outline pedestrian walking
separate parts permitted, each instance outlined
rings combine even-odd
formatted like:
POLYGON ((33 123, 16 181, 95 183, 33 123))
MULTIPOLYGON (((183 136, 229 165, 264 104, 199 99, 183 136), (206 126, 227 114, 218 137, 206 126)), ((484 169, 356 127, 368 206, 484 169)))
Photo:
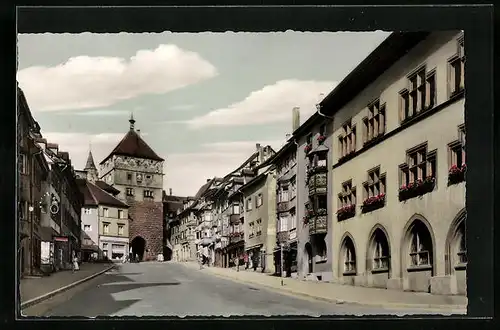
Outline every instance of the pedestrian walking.
POLYGON ((246 254, 245 252, 244 257, 245 270, 249 268, 249 260, 247 252, 246 254))
POLYGON ((78 259, 76 256, 75 254, 73 257, 73 274, 74 272, 79 270, 78 259))

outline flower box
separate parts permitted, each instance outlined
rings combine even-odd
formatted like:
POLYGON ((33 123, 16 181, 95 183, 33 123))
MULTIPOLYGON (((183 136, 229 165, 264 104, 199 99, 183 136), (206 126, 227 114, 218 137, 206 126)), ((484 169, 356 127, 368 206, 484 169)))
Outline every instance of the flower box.
POLYGON ((465 181, 465 176, 467 168, 466 164, 465 163, 460 166, 454 165, 449 169, 448 178, 448 185, 451 185, 459 183, 465 181))
POLYGON ((370 212, 379 208, 383 207, 385 204, 385 193, 378 194, 380 195, 370 197, 363 201, 361 208, 362 212, 363 213, 370 212))
POLYGON ((430 192, 434 189, 435 183, 435 178, 430 176, 423 180, 419 179, 406 185, 401 186, 399 190, 399 200, 402 201, 426 194, 430 192))
POLYGON ((337 214, 337 218, 340 222, 340 220, 344 220, 352 217, 355 215, 355 211, 356 209, 354 204, 352 204, 341 208, 336 212, 337 214))
POLYGON ((312 144, 307 144, 304 148, 304 151, 307 155, 312 149, 312 144))
POLYGON ((317 138, 318 143, 321 144, 326 140, 326 136, 323 135, 319 135, 317 138))

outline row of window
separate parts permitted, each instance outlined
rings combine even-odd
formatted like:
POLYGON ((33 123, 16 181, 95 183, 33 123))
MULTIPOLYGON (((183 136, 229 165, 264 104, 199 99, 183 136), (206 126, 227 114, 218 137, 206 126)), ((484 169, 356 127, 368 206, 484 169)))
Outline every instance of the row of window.
MULTIPOLYGON (((436 70, 426 71, 426 66, 423 66, 408 76, 408 87, 399 92, 399 118, 400 124, 402 124, 420 113, 433 108, 436 104, 436 70)), ((386 130, 386 105, 378 99, 368 105, 368 115, 362 119, 363 127, 363 145, 367 144, 384 135, 386 130)), ((464 45, 463 38, 458 39, 458 47, 457 54, 450 59, 448 63, 448 96, 452 97, 464 89, 464 68, 465 58, 463 49, 464 45)), ((346 122, 342 127, 342 131, 338 138, 338 150, 340 159, 356 151, 356 141, 357 133, 356 126, 351 119, 346 122)))
MULTIPOLYGON (((432 267, 433 246, 431 236, 426 226, 420 220, 416 220, 410 234, 410 241, 408 255, 408 267, 412 268, 419 267, 432 267)), ((370 243, 371 249, 367 265, 367 269, 375 271, 389 270, 391 254, 387 238, 384 232, 378 227, 374 232, 370 243)), ((462 267, 467 264, 467 256, 465 222, 464 218, 457 227, 456 234, 452 241, 454 247, 450 252, 455 255, 452 261, 455 267, 462 267)), ((357 272, 356 265, 356 253, 354 243, 350 236, 346 236, 343 242, 344 275, 353 275, 357 272)))
POLYGON ((285 214, 280 214, 280 215, 277 220, 277 232, 284 232, 290 230, 288 229, 292 230, 296 228, 296 214, 294 213, 289 213, 285 214))
MULTIPOLYGON (((103 207, 101 216, 108 218, 110 217, 109 210, 109 208, 105 207, 103 207)), ((124 219, 125 217, 125 215, 124 210, 117 209, 117 218, 120 219, 124 219)), ((84 214, 90 214, 92 213, 92 209, 90 208, 85 208, 84 210, 84 214)))
MULTIPOLYGON (((154 198, 154 192, 153 190, 149 190, 145 189, 144 191, 143 189, 143 197, 146 198, 154 198)), ((135 196, 135 192, 134 188, 132 188, 128 187, 127 189, 126 187, 126 196, 130 196, 131 197, 135 196)))
MULTIPOLYGON (((263 204, 263 197, 262 193, 259 193, 258 195, 254 197, 255 199, 255 207, 258 208, 262 206, 263 204)), ((253 208, 252 197, 249 197, 246 202, 246 211, 251 211, 253 208)))
MULTIPOLYGON (((105 222, 103 222, 103 234, 109 234, 110 232, 111 223, 105 222)), ((124 235, 124 231, 125 225, 123 224, 117 224, 117 233, 119 236, 123 236, 124 235)))
MULTIPOLYGON (((437 172, 436 168, 437 162, 437 154, 435 150, 428 152, 426 143, 412 149, 407 152, 407 161, 399 166, 400 170, 400 189, 408 187, 413 184, 431 178, 436 179, 437 172)), ((363 200, 378 196, 385 195, 386 191, 386 173, 380 173, 380 165, 378 167, 367 172, 367 181, 363 183, 363 200)), ((463 124, 459 128, 460 139, 449 144, 449 149, 448 158, 450 169, 454 167, 461 168, 466 161, 465 144, 465 129, 463 124)), ((342 183, 342 189, 339 195, 339 207, 345 207, 356 204, 356 188, 352 186, 352 179, 342 183)))
POLYGON ((262 233, 262 221, 263 220, 259 219, 254 222, 249 222, 248 226, 249 230, 248 237, 251 238, 255 237, 256 236, 260 236, 262 233))
MULTIPOLYGON (((141 183, 143 181, 143 177, 144 177, 142 173, 136 173, 135 178, 136 176, 136 182, 141 183)), ((127 173, 127 181, 131 181, 132 179, 132 173, 127 173)), ((152 175, 146 174, 148 175, 145 175, 146 180, 150 180, 152 179, 152 175)))

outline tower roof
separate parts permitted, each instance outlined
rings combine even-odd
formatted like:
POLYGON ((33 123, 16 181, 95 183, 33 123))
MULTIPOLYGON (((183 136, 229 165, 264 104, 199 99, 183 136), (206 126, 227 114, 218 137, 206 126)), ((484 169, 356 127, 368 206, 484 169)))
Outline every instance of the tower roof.
POLYGON ((91 150, 89 150, 89 152, 85 168, 83 169, 85 170, 92 169, 96 169, 96 168, 93 157, 91 150))
POLYGON ((130 121, 130 129, 127 133, 110 154, 99 163, 102 164, 107 160, 114 155, 119 155, 147 159, 151 160, 164 161, 164 159, 157 155, 149 146, 140 136, 134 129, 134 124, 133 116, 130 121))

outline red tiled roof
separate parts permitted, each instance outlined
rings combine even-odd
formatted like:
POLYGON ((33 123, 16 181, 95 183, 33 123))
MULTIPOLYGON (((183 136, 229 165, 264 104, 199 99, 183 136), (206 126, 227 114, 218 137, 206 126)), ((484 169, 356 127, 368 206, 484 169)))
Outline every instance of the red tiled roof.
POLYGON ((129 206, 114 197, 96 185, 86 180, 82 179, 77 179, 80 190, 84 197, 84 206, 91 206, 104 205, 117 207, 128 208, 129 206))
POLYGON ((141 158, 160 161, 164 161, 164 159, 157 155, 139 135, 135 130, 131 129, 124 137, 107 157, 103 159, 100 164, 102 164, 113 155, 120 155, 141 158))

